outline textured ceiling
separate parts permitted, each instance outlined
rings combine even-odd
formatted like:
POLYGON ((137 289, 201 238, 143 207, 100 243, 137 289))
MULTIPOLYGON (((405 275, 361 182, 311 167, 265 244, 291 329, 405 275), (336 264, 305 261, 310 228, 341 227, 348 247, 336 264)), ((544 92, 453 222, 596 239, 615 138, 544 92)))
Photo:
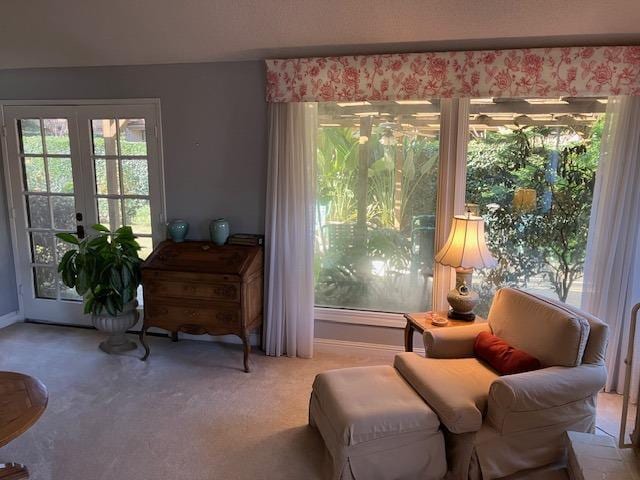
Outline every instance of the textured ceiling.
POLYGON ((589 44, 640 43, 640 0, 351 0, 1 0, 0 5, 0 68, 144 64, 245 60, 272 57, 452 49, 468 49, 589 44))

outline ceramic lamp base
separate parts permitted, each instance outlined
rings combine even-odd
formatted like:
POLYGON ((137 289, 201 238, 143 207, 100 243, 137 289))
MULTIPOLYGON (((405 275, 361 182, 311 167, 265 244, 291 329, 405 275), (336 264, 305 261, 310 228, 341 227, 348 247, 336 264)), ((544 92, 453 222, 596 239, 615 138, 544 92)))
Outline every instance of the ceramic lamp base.
POLYGON ((448 313, 448 317, 452 319, 467 321, 472 321, 476 318, 473 310, 479 301, 479 295, 470 288, 472 279, 472 269, 456 268, 456 287, 447 294, 447 299, 451 309, 448 313))
POLYGON ((468 322, 474 321, 476 316, 475 313, 463 313, 457 312, 453 310, 449 310, 447 317, 451 319, 466 321, 470 321, 468 322))

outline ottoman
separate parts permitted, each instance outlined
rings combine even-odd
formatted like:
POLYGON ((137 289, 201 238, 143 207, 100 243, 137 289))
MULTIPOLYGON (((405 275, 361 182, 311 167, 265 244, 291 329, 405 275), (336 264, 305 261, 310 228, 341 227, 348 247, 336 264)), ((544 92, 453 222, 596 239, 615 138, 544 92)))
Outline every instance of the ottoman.
POLYGON ((328 450, 329 478, 336 480, 433 480, 443 478, 446 472, 446 462, 443 437, 438 417, 392 366, 371 366, 332 370, 319 374, 314 381, 309 410, 309 424, 318 429, 328 450))

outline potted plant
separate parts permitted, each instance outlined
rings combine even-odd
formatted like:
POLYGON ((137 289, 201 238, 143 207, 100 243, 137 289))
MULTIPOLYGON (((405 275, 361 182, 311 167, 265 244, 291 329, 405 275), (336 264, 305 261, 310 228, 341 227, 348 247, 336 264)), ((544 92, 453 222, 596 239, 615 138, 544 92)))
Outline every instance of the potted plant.
POLYGON ((77 292, 84 300, 84 314, 91 314, 93 326, 100 331, 109 333, 109 338, 100 344, 100 348, 108 354, 136 349, 136 344, 126 338, 125 332, 137 323, 139 316, 137 309, 138 303, 136 299, 137 289, 141 282, 140 265, 142 261, 138 255, 139 246, 129 226, 123 226, 113 233, 103 225, 97 224, 92 227, 98 234, 81 240, 71 233, 57 233, 57 238, 76 247, 65 253, 58 266, 63 283, 77 292))

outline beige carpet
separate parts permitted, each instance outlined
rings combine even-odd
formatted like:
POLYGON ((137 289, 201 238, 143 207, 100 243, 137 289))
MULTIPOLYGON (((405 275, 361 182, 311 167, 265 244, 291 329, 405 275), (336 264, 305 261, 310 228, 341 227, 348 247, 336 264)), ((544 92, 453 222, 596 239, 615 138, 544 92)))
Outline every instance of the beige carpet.
MULTIPOLYGON (((140 362, 141 351, 121 356, 109 356, 96 349, 102 335, 91 330, 28 324, 17 324, 0 330, 0 370, 19 371, 36 376, 47 385, 50 394, 49 407, 39 422, 26 433, 0 450, 0 463, 11 461, 27 464, 34 480, 152 480, 320 479, 323 452, 320 436, 307 425, 307 404, 314 375, 324 370, 349 366, 389 363, 390 358, 330 353, 319 348, 313 360, 266 357, 259 352, 253 355, 253 373, 242 372, 242 354, 239 346, 211 342, 183 341, 173 343, 164 338, 150 337, 151 356, 147 362, 140 362)), ((562 474, 555 472, 526 478, 567 478, 562 474)))
POLYGON ((376 359, 319 353, 313 360, 266 357, 258 353, 253 356, 253 373, 243 373, 241 349, 236 346, 210 342, 182 341, 175 343, 163 338, 150 338, 151 356, 147 362, 140 362, 141 351, 128 356, 109 356, 96 349, 101 335, 95 331, 29 324, 17 324, 0 330, 0 370, 20 371, 38 377, 49 388, 50 398, 47 411, 33 428, 0 450, 0 463, 10 461, 24 463, 30 468, 34 480, 129 480, 292 479, 318 479, 322 456, 320 437, 307 425, 307 404, 313 378, 320 371, 344 366, 382 363, 376 359))

